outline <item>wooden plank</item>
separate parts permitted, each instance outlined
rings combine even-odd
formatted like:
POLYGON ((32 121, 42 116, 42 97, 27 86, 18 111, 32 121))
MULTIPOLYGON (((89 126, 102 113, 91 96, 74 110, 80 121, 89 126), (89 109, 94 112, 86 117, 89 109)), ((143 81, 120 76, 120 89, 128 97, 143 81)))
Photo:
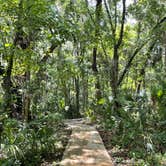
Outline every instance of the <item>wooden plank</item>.
POLYGON ((71 137, 67 146, 62 160, 60 164, 62 166, 113 166, 113 163, 107 151, 104 146, 103 142, 99 134, 95 128, 95 127, 88 125, 84 124, 80 121, 74 121, 72 122, 74 123, 70 122, 68 124, 72 129, 72 133, 71 137))

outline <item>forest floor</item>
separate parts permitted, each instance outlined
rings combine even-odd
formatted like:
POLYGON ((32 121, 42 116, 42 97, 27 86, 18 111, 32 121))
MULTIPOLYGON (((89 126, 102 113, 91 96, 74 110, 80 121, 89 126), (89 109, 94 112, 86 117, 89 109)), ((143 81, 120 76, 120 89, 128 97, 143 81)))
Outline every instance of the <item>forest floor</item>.
POLYGON ((65 150, 67 145, 70 138, 70 136, 72 132, 72 130, 66 126, 59 134, 58 132, 59 138, 58 137, 59 143, 59 148, 57 148, 55 153, 53 154, 49 154, 49 158, 47 154, 47 156, 48 157, 44 158, 42 164, 39 166, 58 166, 60 161, 61 161, 65 150))
POLYGON ((109 154, 112 158, 115 166, 132 166, 139 165, 140 162, 138 161, 133 160, 135 159, 130 159, 128 156, 129 150, 127 149, 121 149, 118 147, 114 146, 111 144, 112 140, 111 139, 112 133, 111 131, 107 131, 99 129, 98 130, 102 139, 107 150, 109 154))
MULTIPOLYGON (((105 146, 109 154, 112 158, 114 163, 114 166, 142 166, 146 165, 144 161, 144 159, 138 159, 130 158, 129 155, 131 151, 131 149, 123 149, 117 146, 113 145, 112 144, 112 137, 113 133, 110 131, 105 130, 98 128, 98 132, 99 132, 105 146)), ((166 166, 166 157, 162 156, 164 157, 160 158, 160 164, 158 165, 152 165, 155 166, 166 166)))

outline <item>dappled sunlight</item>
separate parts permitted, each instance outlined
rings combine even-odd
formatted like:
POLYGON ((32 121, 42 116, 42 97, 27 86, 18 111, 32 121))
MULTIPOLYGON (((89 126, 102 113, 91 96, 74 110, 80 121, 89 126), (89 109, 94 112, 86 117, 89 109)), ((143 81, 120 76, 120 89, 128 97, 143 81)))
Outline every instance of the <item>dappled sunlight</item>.
POLYGON ((78 166, 82 165, 87 166, 112 166, 113 164, 110 157, 107 152, 100 137, 98 132, 96 131, 95 127, 83 124, 82 124, 81 120, 80 122, 76 121, 74 121, 70 123, 69 121, 68 125, 72 128, 73 131, 67 147, 62 161, 61 164, 65 166, 78 166))

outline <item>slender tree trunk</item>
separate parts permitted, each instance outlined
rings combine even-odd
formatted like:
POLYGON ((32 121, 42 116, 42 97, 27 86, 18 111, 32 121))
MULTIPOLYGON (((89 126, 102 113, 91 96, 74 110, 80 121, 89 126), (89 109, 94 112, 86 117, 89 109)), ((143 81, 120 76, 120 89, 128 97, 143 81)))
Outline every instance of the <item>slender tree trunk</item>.
POLYGON ((144 55, 147 56, 142 68, 140 71, 139 76, 138 74, 139 78, 138 83, 137 82, 136 94, 138 95, 140 92, 141 86, 141 84, 142 86, 145 81, 145 70, 148 65, 148 61, 151 57, 151 53, 154 47, 156 42, 154 41, 149 47, 147 53, 144 55))
POLYGON ((82 81, 83 79, 83 89, 82 93, 84 94, 82 94, 83 100, 83 111, 86 111, 88 107, 88 76, 86 76, 85 72, 83 75, 82 81))
POLYGON ((75 86, 76 96, 75 94, 76 102, 76 111, 75 109, 76 113, 76 117, 80 117, 80 88, 79 81, 79 77, 76 77, 75 80, 75 86))
POLYGON ((118 85, 118 81, 119 69, 119 58, 118 49, 115 45, 114 50, 113 60, 112 69, 112 77, 111 81, 112 91, 114 101, 113 102, 113 110, 116 110, 117 111, 119 107, 118 98, 118 87, 119 89, 118 85))
MULTIPOLYGON (((93 70, 96 81, 95 85, 96 93, 96 97, 97 101, 101 98, 102 94, 101 96, 101 89, 99 77, 98 75, 97 60, 98 49, 96 45, 93 49, 93 55, 92 66, 92 70, 93 70)), ((100 23, 101 17, 100 19, 101 15, 102 5, 102 0, 96 0, 96 5, 95 18, 96 16, 95 22, 96 26, 95 33, 96 40, 96 44, 98 44, 99 30, 100 23)))
MULTIPOLYGON (((113 36, 114 46, 113 56, 111 68, 111 79, 110 79, 112 91, 113 99, 113 111, 118 113, 119 115, 118 110, 120 109, 118 109, 120 105, 118 100, 119 86, 119 52, 120 47, 122 44, 123 40, 124 28, 126 12, 126 0, 122 0, 123 6, 121 20, 120 31, 117 37, 117 22, 115 18, 115 22, 113 25, 112 16, 109 10, 109 6, 107 4, 105 0, 104 2, 106 10, 110 23, 113 36)), ((114 17, 116 18, 117 16, 117 12, 115 9, 114 17)), ((117 7, 117 3, 115 3, 115 8, 117 7)))
POLYGON ((34 95, 33 100, 34 106, 33 104, 33 109, 36 109, 36 107, 39 102, 41 98, 41 90, 40 92, 41 85, 41 81, 45 78, 45 74, 44 72, 46 71, 46 67, 45 66, 49 58, 51 53, 53 53, 53 52, 57 46, 55 43, 51 43, 51 45, 49 49, 44 56, 40 61, 39 65, 39 69, 36 75, 36 79, 33 82, 33 84, 34 88, 33 86, 34 91, 33 93, 34 95))
POLYGON ((12 71, 13 65, 14 51, 13 51, 10 56, 7 68, 6 75, 4 76, 2 86, 5 92, 4 97, 4 112, 5 112, 11 117, 13 117, 12 113, 13 109, 12 93, 13 84, 11 78, 12 71))
POLYGON ((166 72, 166 44, 165 46, 165 58, 164 62, 165 70, 166 72))
POLYGON ((25 92, 23 98, 23 116, 25 121, 27 122, 31 119, 30 108, 31 99, 30 94, 30 86, 29 88, 30 84, 30 71, 28 71, 25 73, 25 77, 26 83, 25 92))
POLYGON ((94 47, 93 50, 93 56, 92 69, 94 73, 95 79, 96 79, 95 82, 95 88, 96 92, 94 93, 96 93, 96 97, 97 101, 101 98, 102 94, 101 96, 101 89, 99 77, 98 73, 97 64, 97 47, 94 47))
POLYGON ((164 63, 165 73, 166 71, 166 33, 165 31, 164 38, 164 44, 165 54, 164 57, 165 55, 164 59, 164 63))
POLYGON ((64 95, 65 101, 65 106, 69 106, 71 104, 70 95, 70 90, 68 85, 66 81, 67 80, 62 80, 63 84, 62 83, 64 95))
MULTIPOLYGON (((14 95, 18 95, 14 93, 14 89, 11 78, 13 65, 14 57, 14 50, 17 45, 19 45, 23 50, 29 47, 30 43, 30 41, 28 37, 25 37, 22 28, 22 20, 23 4, 23 0, 20 0, 18 9, 19 9, 18 19, 16 25, 16 33, 13 42, 13 50, 9 58, 8 64, 5 77, 4 78, 3 85, 5 93, 4 99, 5 103, 4 109, 5 109, 4 111, 9 113, 10 117, 12 117, 15 115, 13 114, 15 110, 14 105, 18 101, 13 101, 13 99, 14 95)), ((30 100, 30 98, 29 97, 27 102, 27 96, 25 100, 25 101, 23 102, 24 104, 26 100, 25 109, 26 107, 26 115, 29 110, 30 100)), ((29 71, 26 76, 27 79, 29 79, 29 71)), ((24 106, 23 107, 24 109, 24 106)))
POLYGON ((22 26, 19 21, 20 21, 22 16, 21 16, 20 12, 21 14, 22 8, 22 0, 20 0, 19 6, 18 10, 19 8, 20 13, 19 13, 17 22, 16 27, 16 33, 14 37, 13 44, 13 46, 11 54, 9 57, 8 64, 5 75, 3 79, 3 81, 2 85, 5 92, 4 99, 4 111, 8 113, 10 117, 13 117, 13 109, 14 109, 13 107, 14 101, 12 100, 13 96, 13 87, 12 78, 11 80, 13 66, 14 56, 15 48, 19 42, 22 38, 21 39, 22 30, 22 26))

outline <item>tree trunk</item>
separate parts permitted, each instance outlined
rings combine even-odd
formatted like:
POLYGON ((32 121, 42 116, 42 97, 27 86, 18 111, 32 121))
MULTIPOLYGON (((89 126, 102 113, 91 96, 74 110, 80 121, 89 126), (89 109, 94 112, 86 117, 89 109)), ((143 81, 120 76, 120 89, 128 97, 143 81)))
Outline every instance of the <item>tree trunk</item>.
MULTIPOLYGON (((119 52, 118 52, 123 41, 124 28, 126 12, 126 0, 123 0, 123 6, 121 20, 120 31, 117 37, 117 34, 116 36, 117 28, 117 24, 116 20, 113 26, 112 18, 111 14, 108 8, 106 1, 104 1, 105 3, 106 11, 108 15, 110 23, 113 36, 114 43, 114 47, 112 63, 111 70, 111 80, 110 78, 112 91, 113 99, 113 111, 119 114, 119 109, 120 103, 119 105, 118 97, 119 89, 118 89, 120 84, 119 83, 119 52)), ((117 17, 117 13, 115 9, 114 17, 117 17)), ((117 7, 117 3, 115 3, 115 8, 117 7)))
POLYGON ((164 64, 165 68, 165 73, 166 71, 166 44, 165 47, 165 60, 164 64))
POLYGON ((114 99, 113 102, 113 108, 114 112, 115 110, 117 111, 119 107, 118 98, 118 83, 119 67, 119 58, 118 49, 115 45, 114 50, 113 60, 112 69, 112 73, 111 77, 112 75, 111 82, 112 89, 113 99, 114 99))
POLYGON ((70 95, 70 89, 66 81, 62 80, 63 84, 64 89, 63 87, 64 91, 65 102, 65 106, 70 106, 71 102, 70 95))
POLYGON ((75 86, 76 96, 75 94, 76 102, 76 111, 75 109, 76 113, 76 117, 80 117, 80 111, 79 113, 80 109, 80 99, 79 101, 80 93, 79 81, 79 77, 76 77, 75 80, 75 86))
MULTIPOLYGON (((92 70, 93 70, 96 81, 95 85, 96 93, 96 97, 97 101, 101 98, 102 94, 101 96, 101 88, 98 74, 97 61, 97 56, 98 50, 96 45, 93 49, 93 57, 92 66, 92 70)), ((100 23, 101 17, 100 19, 101 15, 102 5, 102 0, 96 0, 96 8, 95 15, 96 19, 95 20, 96 27, 95 32, 96 42, 98 45, 99 29, 100 23)))
POLYGON ((51 45, 49 49, 44 56, 40 61, 38 65, 39 65, 39 69, 36 75, 36 77, 34 81, 33 82, 33 88, 34 92, 33 93, 34 97, 33 98, 33 102, 34 104, 33 109, 36 109, 36 107, 39 102, 41 98, 41 90, 40 92, 41 85, 41 81, 45 79, 45 74, 44 72, 46 71, 46 67, 45 66, 49 58, 51 53, 53 53, 53 52, 57 47, 58 46, 54 43, 51 43, 51 45))
POLYGON ((4 97, 4 112, 5 112, 10 116, 8 117, 13 117, 12 112, 13 112, 13 108, 12 93, 13 84, 11 78, 11 77, 13 65, 14 51, 13 51, 10 56, 10 57, 7 68, 6 75, 4 76, 2 86, 5 92, 4 97))
POLYGON ((95 82, 95 88, 96 92, 94 93, 96 93, 96 97, 97 101, 101 98, 102 94, 101 96, 101 89, 99 77, 98 73, 97 64, 97 47, 94 47, 93 50, 93 56, 92 69, 94 73, 95 79, 96 79, 95 82))
POLYGON ((166 33, 165 31, 164 38, 164 43, 165 53, 164 57, 165 55, 164 61, 165 73, 166 71, 166 33))
POLYGON ((82 77, 84 78, 82 78, 83 84, 83 89, 82 93, 83 101, 83 111, 85 112, 87 110, 88 106, 88 73, 87 76, 84 72, 82 77))
POLYGON ((31 99, 30 94, 30 71, 27 71, 25 74, 25 81, 26 79, 25 85, 26 83, 25 91, 23 99, 23 117, 26 122, 27 122, 31 119, 30 108, 31 99))
POLYGON ((148 65, 148 61, 151 57, 151 53, 154 47, 156 42, 154 41, 149 47, 147 53, 144 55, 147 56, 142 68, 140 71, 139 76, 138 74, 139 79, 137 85, 136 92, 137 96, 140 92, 141 86, 145 81, 145 72, 146 68, 148 65))

